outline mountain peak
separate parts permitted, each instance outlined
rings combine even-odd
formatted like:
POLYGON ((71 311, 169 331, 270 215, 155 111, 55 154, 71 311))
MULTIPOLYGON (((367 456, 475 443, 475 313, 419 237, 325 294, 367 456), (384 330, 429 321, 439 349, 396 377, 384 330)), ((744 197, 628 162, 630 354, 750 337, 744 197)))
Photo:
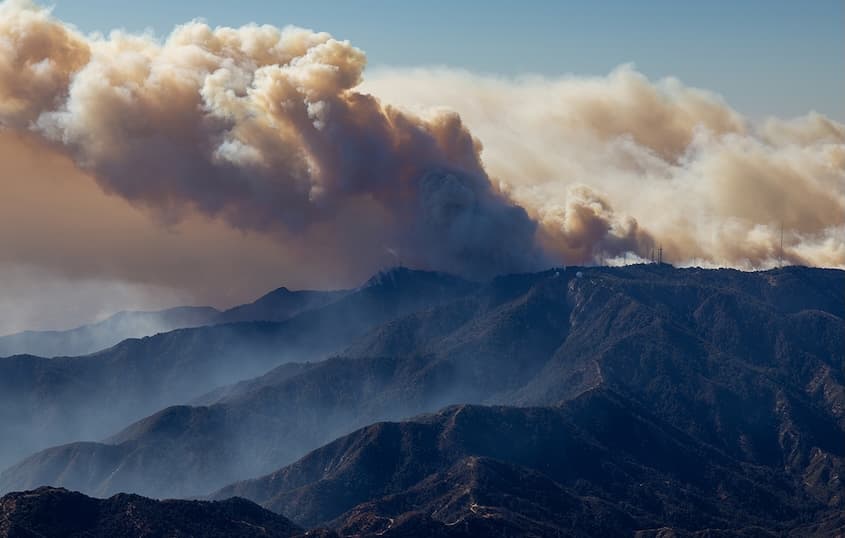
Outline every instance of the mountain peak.
POLYGON ((290 289, 285 286, 281 286, 281 287, 275 289, 265 295, 265 296, 276 295, 285 295, 293 293, 290 289))
POLYGON ((416 273, 428 273, 425 271, 412 270, 403 266, 397 266, 379 271, 369 278, 360 288, 365 288, 389 284, 396 284, 401 280, 409 278, 416 273))
POLYGON ((441 272, 417 269, 413 269, 403 266, 397 266, 380 271, 368 279, 359 289, 376 288, 393 288, 412 287, 416 285, 423 284, 443 283, 444 284, 465 284, 468 282, 457 276, 441 272))

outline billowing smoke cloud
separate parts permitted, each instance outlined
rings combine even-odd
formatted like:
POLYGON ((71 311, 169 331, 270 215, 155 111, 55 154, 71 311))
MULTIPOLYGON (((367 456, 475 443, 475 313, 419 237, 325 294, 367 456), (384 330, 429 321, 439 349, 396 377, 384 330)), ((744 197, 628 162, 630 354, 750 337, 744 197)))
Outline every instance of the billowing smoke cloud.
MULTIPOLYGON (((158 237, 135 221, 116 227, 120 211, 100 220, 129 237, 144 237, 133 245, 112 232, 93 229, 52 249, 28 245, 25 233, 0 236, 11 251, 0 253, 0 261, 43 264, 73 272, 183 289, 197 286, 198 272, 225 257, 264 271, 259 284, 348 285, 398 256, 404 263, 480 276, 561 262, 582 263, 647 255, 661 243, 670 262, 762 268, 778 263, 781 225, 787 262, 845 267, 845 127, 818 114, 753 124, 714 95, 670 79, 653 82, 626 66, 602 78, 500 79, 451 70, 396 70, 373 73, 364 81, 365 54, 348 43, 303 29, 256 26, 212 29, 198 21, 181 26, 163 41, 144 35, 84 36, 26 0, 0 2, 0 150, 13 155, 18 144, 61 155, 77 168, 68 178, 93 178, 103 190, 156 215, 164 230, 179 230, 191 244, 190 264, 179 254, 179 238, 158 237), (114 250, 113 261, 94 266, 96 240, 114 250), (269 248, 269 237, 281 252, 255 254, 269 248), (224 233, 221 224, 253 234, 224 233), (215 224, 197 224, 199 214, 215 224), (220 237, 215 259, 213 237, 220 237)), ((198 301, 223 306, 245 291, 232 288, 222 300, 212 280, 234 282, 237 268, 215 266, 194 291, 198 301)), ((18 175, 2 177, 4 190, 26 182, 24 166, 18 175)), ((54 221, 41 219, 31 227, 44 228, 54 221)), ((26 222, 25 211, 14 210, 17 221, 26 222)), ((75 197, 63 188, 62 201, 75 197)))
POLYGON ((845 126, 816 113, 787 121, 772 118, 756 126, 711 93, 688 87, 671 78, 653 83, 629 66, 622 66, 606 77, 549 79, 536 77, 501 79, 445 69, 386 70, 372 74, 363 88, 381 96, 385 101, 421 112, 445 107, 460 112, 465 123, 484 144, 483 162, 501 190, 526 208, 539 223, 544 245, 574 262, 622 255, 627 251, 645 258, 657 242, 663 245, 668 259, 674 263, 747 268, 769 267, 778 263, 782 225, 785 262, 845 267, 845 126))
POLYGON ((107 38, 85 38, 26 1, 14 0, 0 6, 0 40, 3 50, 0 71, 0 121, 8 128, 34 131, 64 150, 106 190, 150 209, 167 222, 176 222, 192 211, 223 219, 236 227, 270 233, 306 233, 352 208, 368 206, 381 217, 382 234, 369 240, 397 250, 412 264, 478 275, 529 269, 542 261, 535 239, 535 224, 525 212, 493 188, 479 160, 479 146, 453 112, 424 119, 381 104, 375 97, 356 91, 366 61, 363 53, 348 43, 306 30, 251 26, 212 29, 198 21, 179 27, 162 43, 150 37, 114 32, 107 38))

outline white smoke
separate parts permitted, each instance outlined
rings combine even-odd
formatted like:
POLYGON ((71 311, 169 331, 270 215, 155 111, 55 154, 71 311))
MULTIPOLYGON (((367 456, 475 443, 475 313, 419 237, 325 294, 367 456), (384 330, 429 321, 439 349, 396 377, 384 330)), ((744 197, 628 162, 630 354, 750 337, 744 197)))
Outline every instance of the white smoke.
POLYGON ((653 242, 663 243, 668 259, 676 263, 748 268, 769 267, 779 262, 781 225, 784 233, 784 254, 786 262, 845 267, 845 126, 814 112, 791 120, 771 118, 757 125, 729 107, 719 96, 669 79, 652 82, 629 66, 622 66, 605 77, 526 78, 504 79, 445 69, 398 69, 375 72, 362 86, 388 102, 422 114, 445 108, 459 112, 466 125, 484 144, 482 160, 494 182, 539 221, 548 246, 563 252, 570 261, 586 261, 627 251, 647 257, 653 242))

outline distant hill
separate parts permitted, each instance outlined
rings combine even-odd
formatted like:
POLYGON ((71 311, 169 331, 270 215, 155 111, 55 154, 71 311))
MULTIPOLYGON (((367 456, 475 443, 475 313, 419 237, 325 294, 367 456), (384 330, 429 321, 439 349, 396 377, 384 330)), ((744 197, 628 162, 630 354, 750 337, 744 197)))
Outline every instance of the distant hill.
MULTIPOLYGON (((80 439, 98 440, 125 425, 170 405, 188 402, 215 388, 256 376, 288 361, 316 360, 341 349, 373 328, 395 317, 455 298, 472 290, 474 285, 452 276, 418 271, 396 270, 389 279, 337 296, 322 306, 303 310, 282 322, 248 321, 177 330, 139 339, 128 339, 111 348, 82 357, 63 357, 48 359, 25 355, 0 358, 0 439, 15 439, 14 443, 0 442, 0 467, 5 467, 41 448, 80 439)), ((263 302, 260 310, 281 297, 304 297, 290 292, 271 294, 275 299, 263 302)), ((302 308, 302 299, 296 299, 297 308, 302 308)), ((309 291, 307 302, 315 300, 309 291)), ((239 310, 237 316, 246 316, 245 311, 239 310)))
POLYGON ((102 321, 68 330, 60 331, 26 331, 0 337, 0 357, 22 354, 27 354, 45 357, 84 355, 110 347, 125 339, 142 337, 181 328, 201 326, 214 322, 222 313, 211 307, 178 307, 165 310, 149 312, 120 312, 102 321))
POLYGON ((37 490, 10 494, 0 499, 0 538, 71 538, 164 537, 244 538, 286 538, 302 533, 299 528, 286 519, 243 499, 232 499, 220 502, 183 501, 177 500, 159 501, 123 493, 107 499, 96 499, 62 489, 44 487, 37 490))
POLYGON ((337 300, 348 294, 350 290, 326 291, 298 290, 294 291, 282 287, 268 293, 251 303, 234 307, 222 312, 214 319, 214 323, 225 323, 251 321, 284 321, 304 311, 321 307, 337 300))
POLYGON ((133 311, 119 312, 102 321, 63 331, 26 331, 0 337, 0 357, 24 354, 46 357, 85 355, 108 348, 126 339, 145 337, 178 329, 225 323, 255 321, 284 321, 304 311, 323 306, 343 297, 348 291, 292 291, 282 287, 266 294, 253 302, 231 308, 222 312, 210 307, 180 307, 151 312, 133 311))
MULTIPOLYGON (((43 484, 61 485, 96 495, 107 495, 120 491, 132 491, 152 496, 178 496, 204 494, 239 478, 268 472, 341 435, 385 417, 400 418, 476 396, 448 383, 464 384, 460 376, 423 378, 428 361, 415 355, 370 357, 367 351, 362 357, 339 356, 311 365, 284 365, 260 377, 229 389, 223 398, 208 407, 185 408, 181 406, 165 409, 131 426, 100 444, 73 444, 52 448, 35 455, 0 474, 0 490, 24 489, 43 484)), ((561 343, 556 327, 538 326, 535 332, 519 332, 524 317, 508 312, 525 310, 524 294, 539 281, 560 285, 541 274, 529 278, 503 279, 472 293, 417 309, 409 318, 433 325, 432 331, 457 330, 469 322, 490 324, 489 331, 474 331, 454 344, 447 342, 449 352, 460 349, 468 359, 475 356, 487 333, 507 333, 510 343, 496 350, 500 363, 510 366, 513 376, 498 376, 503 383, 515 384, 530 378, 527 367, 509 356, 515 347, 535 348, 537 335, 554 335, 543 347, 531 351, 531 356, 545 357, 561 343)), ((411 291, 419 285, 394 276, 389 279, 378 278, 358 291, 366 296, 377 290, 396 290, 392 301, 417 295, 411 291)), ((360 335, 352 349, 382 339, 383 330, 401 331, 407 320, 360 335)), ((550 305, 530 302, 527 307, 545 312, 550 305)), ((566 324, 565 314, 550 320, 562 327, 566 324)), ((535 294, 540 302, 559 294, 535 294)), ((363 303, 349 313, 368 310, 363 303)))
MULTIPOLYGON (((733 520, 732 510, 750 514, 736 521, 780 529, 842 505, 842 468, 845 455, 845 398, 842 366, 845 362, 845 272, 795 267, 758 273, 647 266, 571 269, 505 277, 391 319, 354 338, 342 355, 317 363, 289 365, 199 398, 202 406, 165 408, 101 443, 69 444, 36 454, 0 475, 0 489, 22 489, 48 482, 102 495, 126 489, 155 496, 192 495, 243 478, 277 470, 337 437, 377 421, 402 419, 454 404, 525 405, 567 409, 587 394, 602 394, 635 412, 666 438, 645 439, 652 449, 630 453, 625 463, 610 456, 632 450, 623 438, 606 438, 601 416, 590 412, 559 426, 566 438, 577 435, 608 455, 595 464, 588 450, 565 460, 572 466, 602 465, 605 458, 625 472, 593 476, 578 489, 561 475, 487 451, 464 450, 454 458, 435 458, 427 474, 382 489, 364 489, 359 497, 347 492, 319 494, 327 486, 324 475, 281 469, 282 476, 299 475, 300 482, 264 480, 268 488, 236 485, 220 494, 238 493, 277 509, 301 524, 364 525, 366 511, 354 522, 343 514, 360 504, 409 491, 430 476, 448 486, 451 469, 465 457, 487 458, 526 468, 512 473, 540 473, 562 487, 578 507, 595 495, 611 514, 632 516, 632 490, 603 489, 618 482, 629 489, 663 465, 648 459, 664 443, 680 447, 698 467, 714 476, 726 473, 726 480, 692 481, 682 467, 657 472, 676 486, 664 491, 668 513, 710 511, 699 519, 672 519, 644 506, 635 523, 714 529, 733 520), (783 507, 776 519, 768 519, 740 501, 746 497, 783 507), (714 495, 719 499, 737 497, 722 509, 703 502, 714 495), (348 495, 346 504, 336 502, 336 496, 348 495), (302 506, 291 500, 302 494, 302 506)), ((388 461, 414 437, 386 446, 373 461, 388 461)), ((420 505, 435 507, 440 500, 429 491, 420 505)), ((478 423, 496 433, 497 418, 478 423)), ((552 442, 541 462, 562 448, 552 442)), ((485 441, 492 446, 503 443, 498 433, 485 441)), ((506 472, 485 462, 485 473, 506 472)), ((611 426, 621 428, 633 416, 611 426)))

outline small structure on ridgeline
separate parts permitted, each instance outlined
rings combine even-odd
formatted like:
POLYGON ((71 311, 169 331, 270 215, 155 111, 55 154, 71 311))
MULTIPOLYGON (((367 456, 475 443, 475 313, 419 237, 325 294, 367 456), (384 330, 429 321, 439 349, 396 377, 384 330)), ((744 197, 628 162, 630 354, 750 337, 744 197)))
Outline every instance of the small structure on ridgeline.
POLYGON ((662 244, 658 244, 656 249, 652 247, 650 255, 650 261, 652 264, 663 265, 670 265, 664 261, 663 250, 662 244))

